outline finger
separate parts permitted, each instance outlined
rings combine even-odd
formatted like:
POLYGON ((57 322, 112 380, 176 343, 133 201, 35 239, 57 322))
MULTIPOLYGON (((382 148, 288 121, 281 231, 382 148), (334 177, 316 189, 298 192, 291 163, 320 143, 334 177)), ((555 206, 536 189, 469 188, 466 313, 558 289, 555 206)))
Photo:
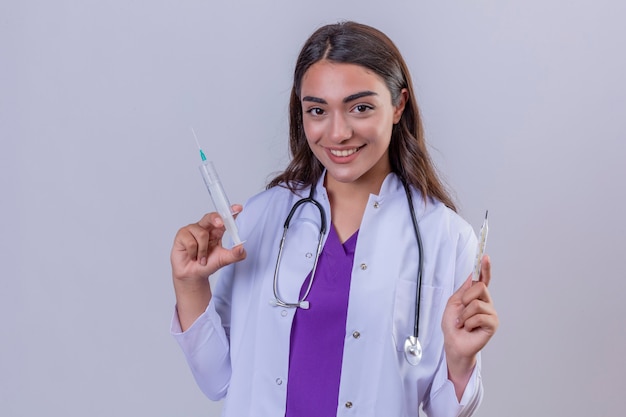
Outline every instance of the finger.
POLYGON ((474 300, 461 310, 457 321, 459 325, 458 327, 462 327, 463 324, 472 317, 481 314, 496 315, 495 307, 491 303, 476 299, 474 300))
POLYGON ((499 324, 497 315, 487 314, 478 314, 469 318, 465 321, 463 326, 465 330, 471 332, 479 329, 484 331, 491 335, 495 333, 499 324))
POLYGON ((199 263, 204 266, 206 265, 209 251, 210 243, 210 232, 203 228, 197 225, 190 225, 190 231, 193 235, 197 243, 197 255, 195 259, 199 260, 199 263))
POLYGON ((490 258, 488 255, 484 255, 481 261, 481 269, 480 273, 479 282, 483 282, 486 286, 488 286, 491 279, 491 263, 490 258))
POLYGON ((203 228, 207 229, 216 228, 220 228, 225 227, 220 215, 216 212, 212 212, 204 215, 196 224, 203 228))
POLYGON ((233 263, 245 259, 247 254, 243 245, 238 245, 230 249, 226 249, 220 246, 215 251, 215 263, 214 265, 216 270, 233 263))
POLYGON ((180 230, 177 236, 177 240, 180 246, 180 250, 186 251, 191 260, 200 260, 201 265, 206 265, 206 259, 211 245, 215 245, 214 241, 218 243, 224 231, 214 228, 208 230, 197 224, 190 224, 180 230))
POLYGON ((485 283, 479 281, 477 282, 472 282, 471 288, 470 288, 462 294, 462 304, 466 306, 470 304, 473 300, 480 300, 489 303, 493 302, 492 301, 490 293, 485 283))
MULTIPOLYGON (((224 225, 223 219, 221 217, 218 212, 210 212, 212 213, 205 214, 202 218, 197 224, 204 228, 208 228, 212 226, 215 227, 222 228, 224 225)), ((233 216, 235 219, 239 213, 243 210, 243 206, 239 204, 232 204, 231 207, 231 213, 233 216)))
POLYGON ((242 210, 243 212, 243 206, 239 204, 233 204, 231 207, 231 213, 232 213, 234 218, 236 218, 239 213, 241 213, 242 210))
POLYGON ((174 249, 181 252, 186 252, 187 256, 192 260, 196 260, 198 252, 198 243, 196 237, 191 233, 190 229, 191 225, 189 225, 179 230, 175 238, 174 249))
POLYGON ((227 249, 220 245, 216 247, 212 250, 210 258, 208 260, 205 271, 208 271, 207 275, 210 275, 222 268, 233 263, 238 262, 246 258, 246 252, 242 244, 231 249, 227 249))

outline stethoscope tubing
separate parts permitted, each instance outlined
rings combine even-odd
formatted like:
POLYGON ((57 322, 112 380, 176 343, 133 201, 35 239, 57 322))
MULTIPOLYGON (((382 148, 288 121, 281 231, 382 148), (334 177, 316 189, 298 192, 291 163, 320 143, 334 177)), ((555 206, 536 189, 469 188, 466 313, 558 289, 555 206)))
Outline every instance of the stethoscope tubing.
POLYGON ((415 317, 413 335, 418 340, 419 330, 419 325, 421 293, 421 285, 423 269, 423 246, 421 238, 421 234, 419 230, 419 226, 415 214, 412 196, 409 188, 406 182, 403 180, 403 184, 407 197, 408 204, 411 212, 411 217, 418 246, 418 255, 419 257, 417 279, 416 300, 418 300, 415 305, 416 310, 415 313, 415 317))
POLYGON ((273 288, 275 300, 274 301, 275 305, 283 307, 292 308, 300 307, 304 308, 308 308, 308 304, 306 300, 311 290, 317 267, 319 258, 322 248, 323 237, 325 236, 327 228, 326 217, 325 211, 321 204, 313 198, 314 192, 314 187, 312 186, 308 197, 298 200, 291 209, 284 223, 284 228, 280 243, 274 275, 273 288), (278 293, 278 276, 284 245, 291 220, 295 213, 298 207, 307 203, 312 203, 317 207, 320 214, 320 218, 321 222, 317 248, 311 275, 306 291, 301 300, 296 303, 288 303, 282 300, 278 293))
MULTIPOLYGON (((321 252, 323 240, 327 229, 326 214, 324 209, 320 203, 314 199, 314 186, 312 185, 310 191, 309 196, 301 199, 296 202, 290 211, 284 223, 284 228, 281 240, 279 246, 279 250, 274 274, 273 289, 275 300, 271 301, 273 305, 291 308, 308 308, 308 303, 306 300, 312 287, 313 280, 316 272, 319 256, 321 252), (315 205, 319 211, 321 220, 320 230, 314 263, 309 282, 304 295, 297 303, 289 303, 282 300, 279 295, 278 286, 278 276, 284 245, 291 220, 300 206, 310 202, 315 205)), ((411 215, 412 222, 417 242, 419 259, 418 263, 418 267, 416 291, 415 314, 413 333, 414 340, 418 340, 419 332, 419 324, 421 293, 421 288, 423 269, 423 246, 417 220, 415 214, 414 206, 410 189, 406 181, 402 180, 406 195, 411 215)))

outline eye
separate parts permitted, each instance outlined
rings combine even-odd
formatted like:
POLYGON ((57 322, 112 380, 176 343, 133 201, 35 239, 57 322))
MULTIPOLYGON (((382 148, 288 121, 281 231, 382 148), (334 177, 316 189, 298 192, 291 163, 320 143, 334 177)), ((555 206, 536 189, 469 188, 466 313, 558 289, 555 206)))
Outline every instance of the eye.
POLYGON ((373 106, 365 104, 357 104, 353 109, 353 111, 360 114, 365 113, 370 110, 373 110, 374 108, 373 106))
POLYGON ((320 116, 324 115, 325 111, 321 108, 317 107, 312 107, 314 108, 307 109, 306 112, 314 116, 320 116))

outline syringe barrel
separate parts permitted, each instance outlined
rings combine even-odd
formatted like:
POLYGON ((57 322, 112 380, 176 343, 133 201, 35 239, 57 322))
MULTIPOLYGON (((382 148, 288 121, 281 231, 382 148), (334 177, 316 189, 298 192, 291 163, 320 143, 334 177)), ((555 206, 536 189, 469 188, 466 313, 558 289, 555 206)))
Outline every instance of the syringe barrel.
POLYGON ((231 205, 224 190, 218 174, 212 161, 206 161, 198 167, 199 168, 208 191, 213 202, 216 210, 221 217, 228 232, 236 245, 241 244, 242 243, 239 237, 237 227, 231 209, 231 205))

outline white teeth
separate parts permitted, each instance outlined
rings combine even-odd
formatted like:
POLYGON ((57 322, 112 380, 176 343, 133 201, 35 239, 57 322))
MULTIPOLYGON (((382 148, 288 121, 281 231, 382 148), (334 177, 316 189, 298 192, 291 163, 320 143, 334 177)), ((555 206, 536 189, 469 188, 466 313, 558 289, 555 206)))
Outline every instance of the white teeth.
POLYGON ((346 157, 351 155, 357 152, 360 148, 352 148, 354 149, 344 150, 335 150, 331 149, 330 151, 332 155, 340 157, 346 157))

